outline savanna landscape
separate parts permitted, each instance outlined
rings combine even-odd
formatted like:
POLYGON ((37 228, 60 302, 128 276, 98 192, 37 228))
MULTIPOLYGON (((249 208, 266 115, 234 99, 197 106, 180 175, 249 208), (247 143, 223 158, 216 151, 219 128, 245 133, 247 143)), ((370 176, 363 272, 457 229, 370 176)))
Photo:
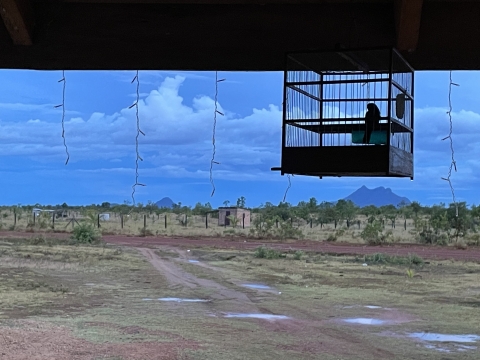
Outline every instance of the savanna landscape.
POLYGON ((313 198, 296 206, 284 203, 253 208, 251 226, 243 228, 241 220, 231 219, 229 226, 218 226, 218 216, 207 204, 188 207, 178 204, 171 209, 159 209, 152 205, 138 206, 105 204, 86 207, 49 207, 57 212, 42 212, 32 215, 32 207, 3 207, 0 212, 2 228, 0 235, 0 357, 6 359, 412 359, 477 359, 479 341, 480 251, 476 229, 479 221, 479 208, 465 203, 427 207, 414 202, 408 205, 358 208, 352 202, 319 203, 313 198))

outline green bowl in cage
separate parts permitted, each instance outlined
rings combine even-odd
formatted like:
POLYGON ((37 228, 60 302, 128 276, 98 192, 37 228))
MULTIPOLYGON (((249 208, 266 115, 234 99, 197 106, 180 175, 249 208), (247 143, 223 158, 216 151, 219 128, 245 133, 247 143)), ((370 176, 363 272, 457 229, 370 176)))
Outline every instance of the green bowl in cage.
MULTIPOLYGON (((381 130, 377 130, 379 131, 372 131, 369 143, 370 144, 382 145, 387 143, 387 131, 381 130)), ((362 144, 365 132, 363 131, 352 131, 352 143, 357 144, 362 144)))

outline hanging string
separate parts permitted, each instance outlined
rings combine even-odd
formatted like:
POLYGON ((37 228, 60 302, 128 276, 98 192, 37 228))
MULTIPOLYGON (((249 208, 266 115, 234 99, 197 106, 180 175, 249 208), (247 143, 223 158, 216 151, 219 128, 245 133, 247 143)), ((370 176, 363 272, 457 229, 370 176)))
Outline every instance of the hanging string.
POLYGON ((62 134, 63 142, 65 149, 65 150, 67 157, 65 164, 66 165, 68 164, 70 156, 66 142, 65 133, 65 128, 64 124, 65 120, 65 97, 66 83, 65 72, 66 71, 62 70, 62 79, 58 80, 58 82, 63 82, 62 99, 62 104, 57 105, 53 108, 57 108, 62 107, 62 118, 61 122, 62 128, 62 134))
POLYGON ((212 198, 216 190, 215 187, 213 177, 213 164, 219 164, 219 162, 215 161, 216 149, 216 141, 215 143, 216 132, 217 114, 224 116, 224 114, 218 110, 218 83, 225 81, 227 79, 218 79, 218 70, 215 73, 215 94, 214 103, 215 101, 214 110, 213 128, 212 135, 212 156, 210 164, 210 182, 212 186, 212 191, 211 196, 212 198))
POLYGON ((291 187, 291 179, 290 174, 287 174, 288 184, 288 185, 284 194, 283 201, 282 200, 283 204, 286 200, 287 195, 289 190, 291 187))
POLYGON ((135 76, 131 82, 132 83, 136 82, 136 99, 135 103, 130 106, 129 109, 135 107, 136 111, 136 123, 137 131, 135 139, 136 150, 135 171, 135 182, 132 186, 132 196, 133 206, 134 208, 136 203, 135 198, 136 186, 146 186, 138 182, 139 174, 139 161, 143 161, 143 160, 139 153, 139 137, 141 133, 145 137, 145 133, 140 129, 139 108, 138 106, 140 94, 139 89, 140 85, 139 80, 139 71, 137 70, 135 76))
POLYGON ((449 139, 450 143, 451 157, 451 162, 449 167, 448 176, 445 178, 442 177, 442 179, 448 182, 451 190, 453 201, 456 211, 456 217, 458 217, 458 205, 456 199, 454 188, 451 181, 452 168, 457 172, 456 162, 454 156, 454 151, 452 135, 453 130, 452 113, 452 105, 451 100, 452 86, 459 86, 459 84, 453 82, 452 77, 452 71, 450 71, 449 76, 449 93, 448 95, 449 109, 447 113, 449 117, 449 135, 443 138, 442 140, 449 139))

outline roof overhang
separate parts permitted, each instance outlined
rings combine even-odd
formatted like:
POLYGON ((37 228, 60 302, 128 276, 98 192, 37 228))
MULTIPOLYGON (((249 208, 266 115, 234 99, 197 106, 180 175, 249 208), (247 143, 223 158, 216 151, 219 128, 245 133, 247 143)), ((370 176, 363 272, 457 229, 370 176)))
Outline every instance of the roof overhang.
POLYGON ((276 71, 283 70, 285 53, 298 50, 333 49, 340 44, 346 48, 397 47, 416 70, 480 69, 479 43, 480 39, 480 1, 462 0, 219 0, 0 0, 0 68, 20 69, 111 70, 133 69, 172 70, 276 71))

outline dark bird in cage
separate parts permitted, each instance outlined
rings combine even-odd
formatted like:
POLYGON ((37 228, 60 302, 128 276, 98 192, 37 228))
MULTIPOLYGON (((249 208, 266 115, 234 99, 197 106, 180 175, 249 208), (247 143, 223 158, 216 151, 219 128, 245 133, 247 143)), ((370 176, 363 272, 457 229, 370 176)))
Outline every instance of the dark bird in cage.
POLYGON ((369 103, 368 105, 367 103, 367 111, 365 117, 365 132, 363 140, 364 145, 365 144, 369 144, 370 142, 371 135, 374 130, 379 130, 379 125, 380 117, 381 117, 379 108, 373 103, 369 103))

